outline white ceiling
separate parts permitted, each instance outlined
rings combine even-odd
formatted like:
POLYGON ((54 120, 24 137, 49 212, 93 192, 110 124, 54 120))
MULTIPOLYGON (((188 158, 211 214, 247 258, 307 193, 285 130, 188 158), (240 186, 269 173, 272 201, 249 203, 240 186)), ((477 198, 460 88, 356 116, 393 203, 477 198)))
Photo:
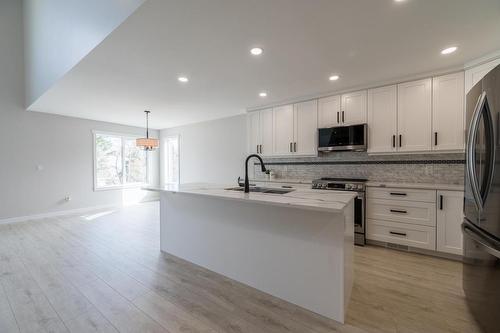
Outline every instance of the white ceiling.
POLYGON ((414 74, 454 67, 493 51, 500 50, 500 0, 407 0, 403 2, 387 0, 149 0, 35 103, 29 109, 33 110, 132 125, 144 125, 143 109, 152 109, 151 122, 152 128, 165 128, 238 114, 250 107, 404 77, 414 74), (442 56, 439 50, 451 45, 459 45, 459 50, 452 55, 442 56), (248 54, 251 46, 263 46, 264 54, 257 58, 248 54), (178 75, 186 75, 191 80, 186 85, 177 81, 178 75), (330 73, 340 73, 341 79, 335 82, 328 81, 330 73), (257 96, 262 89, 269 93, 266 99, 257 96))

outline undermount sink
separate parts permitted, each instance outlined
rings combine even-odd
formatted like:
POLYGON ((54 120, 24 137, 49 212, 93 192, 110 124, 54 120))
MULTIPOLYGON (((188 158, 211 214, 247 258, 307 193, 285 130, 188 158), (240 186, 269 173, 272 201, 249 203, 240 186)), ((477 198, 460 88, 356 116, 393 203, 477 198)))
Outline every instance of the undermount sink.
MULTIPOLYGON (((286 189, 276 188, 256 187, 250 187, 250 192, 257 192, 269 194, 285 194, 294 191, 294 189, 286 189)), ((241 187, 235 187, 233 188, 227 188, 224 190, 239 191, 243 192, 245 188, 241 187)))

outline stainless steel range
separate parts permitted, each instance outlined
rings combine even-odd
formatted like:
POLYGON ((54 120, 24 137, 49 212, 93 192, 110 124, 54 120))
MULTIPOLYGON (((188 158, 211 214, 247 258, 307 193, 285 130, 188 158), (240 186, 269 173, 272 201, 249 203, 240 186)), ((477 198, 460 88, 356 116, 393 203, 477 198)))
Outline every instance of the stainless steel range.
POLYGON ((355 245, 365 245, 365 185, 366 179, 342 178, 337 178, 326 177, 312 181, 312 189, 325 190, 354 191, 358 193, 354 203, 355 209, 354 219, 355 231, 355 245))

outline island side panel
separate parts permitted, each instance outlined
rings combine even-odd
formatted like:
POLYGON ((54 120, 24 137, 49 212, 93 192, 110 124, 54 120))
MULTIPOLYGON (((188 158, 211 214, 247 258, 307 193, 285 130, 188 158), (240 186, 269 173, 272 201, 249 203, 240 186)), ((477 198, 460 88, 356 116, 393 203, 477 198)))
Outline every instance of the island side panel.
MULTIPOLYGON (((352 272, 346 274, 345 269, 351 270, 352 266, 353 222, 348 213, 331 213, 287 207, 279 207, 258 203, 227 200, 209 196, 164 192, 162 196, 161 209, 161 250, 179 257, 290 302, 340 322, 344 322, 346 287, 349 295, 352 282, 344 281, 346 276, 352 277, 352 272)), ((346 210, 353 209, 352 205, 347 205, 346 210)))

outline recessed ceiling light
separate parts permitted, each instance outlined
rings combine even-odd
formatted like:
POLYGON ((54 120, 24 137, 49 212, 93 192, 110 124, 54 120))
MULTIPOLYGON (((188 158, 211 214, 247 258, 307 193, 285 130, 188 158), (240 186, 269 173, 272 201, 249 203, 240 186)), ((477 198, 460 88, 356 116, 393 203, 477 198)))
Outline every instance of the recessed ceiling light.
POLYGON ((331 81, 335 81, 339 79, 339 75, 333 75, 329 77, 330 82, 331 81))
POLYGON ((261 97, 267 97, 267 92, 260 92, 259 95, 261 97))
POLYGON ((184 76, 180 76, 179 78, 178 76, 178 81, 184 83, 188 82, 189 80, 188 78, 184 76))
POLYGON ((250 52, 253 55, 261 55, 263 53, 263 49, 259 47, 255 47, 251 49, 250 52))
POLYGON ((457 49, 457 47, 455 46, 451 47, 449 47, 442 50, 441 53, 441 54, 445 55, 450 54, 456 51, 457 49))
POLYGON ((407 0, 405 0, 393 0, 396 2, 403 2, 407 0))

